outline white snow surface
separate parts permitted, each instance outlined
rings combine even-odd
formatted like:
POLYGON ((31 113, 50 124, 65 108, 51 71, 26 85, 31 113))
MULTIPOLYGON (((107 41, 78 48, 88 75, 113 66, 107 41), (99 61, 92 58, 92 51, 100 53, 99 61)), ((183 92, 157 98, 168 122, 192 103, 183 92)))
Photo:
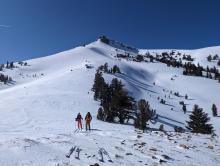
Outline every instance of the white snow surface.
MULTIPOLYGON (((61 166, 65 165, 76 166, 85 166, 98 163, 102 166, 115 165, 113 166, 123 165, 125 166, 160 165, 160 160, 165 161, 162 165, 175 165, 182 166, 191 165, 198 166, 202 165, 217 166, 220 162, 220 150, 219 137, 213 138, 209 135, 194 134, 188 133, 180 134, 173 132, 173 126, 179 126, 184 127, 194 104, 197 104, 205 110, 209 115, 217 135, 220 136, 220 117, 212 117, 211 107, 214 102, 220 109, 220 84, 216 81, 200 77, 186 76, 182 75, 183 69, 168 67, 164 64, 158 63, 125 61, 125 59, 118 59, 114 56, 119 53, 128 52, 128 50, 116 49, 99 41, 96 41, 84 47, 79 47, 50 56, 26 61, 29 66, 20 66, 16 63, 17 68, 12 69, 4 69, 3 73, 13 77, 14 82, 6 85, 0 84, 0 165, 7 166, 26 166, 30 165, 39 166, 61 166), (105 74, 105 79, 109 81, 115 77, 121 79, 129 93, 137 100, 142 98, 148 100, 152 108, 157 110, 159 117, 159 121, 155 124, 149 123, 150 127, 157 128, 164 123, 164 129, 168 131, 170 137, 162 132, 151 132, 143 133, 135 129, 130 125, 113 124, 97 120, 96 116, 99 105, 99 101, 94 101, 91 89, 93 84, 96 69, 106 61, 111 68, 115 64, 120 67, 122 74, 111 75, 105 74), (76 126, 75 117, 79 111, 84 116, 89 110, 93 116, 92 125, 92 131, 88 132, 84 131, 75 132, 76 126), (108 162, 106 156, 104 162, 99 162, 98 149, 103 147, 109 154, 113 162, 108 162), (73 146, 77 146, 81 149, 80 154, 80 159, 75 158, 75 153, 69 158, 64 157, 73 146), (187 105, 187 114, 182 113, 179 101, 184 101, 187 105), (168 97, 170 90, 178 92, 184 97, 178 97, 172 95, 169 99, 168 97), (164 105, 159 103, 158 97, 166 99, 168 105, 164 105), (189 96, 189 100, 184 99, 185 93, 189 96), (86 65, 92 67, 87 70, 86 65), (188 148, 181 148, 183 144, 188 148)), ((217 66, 217 62, 207 62, 206 57, 210 54, 220 54, 220 47, 212 47, 195 50, 176 50, 191 55, 195 58, 195 63, 199 62, 202 65, 217 66)), ((138 52, 144 54, 148 51, 152 53, 160 53, 165 50, 142 50, 138 52)))

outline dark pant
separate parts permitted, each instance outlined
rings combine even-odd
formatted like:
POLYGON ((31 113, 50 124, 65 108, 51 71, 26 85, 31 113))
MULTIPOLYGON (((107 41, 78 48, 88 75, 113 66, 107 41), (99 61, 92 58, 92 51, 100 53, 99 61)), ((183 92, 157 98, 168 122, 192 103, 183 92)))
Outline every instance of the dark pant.
POLYGON ((86 122, 86 130, 89 130, 87 129, 91 130, 90 126, 90 122, 86 122))

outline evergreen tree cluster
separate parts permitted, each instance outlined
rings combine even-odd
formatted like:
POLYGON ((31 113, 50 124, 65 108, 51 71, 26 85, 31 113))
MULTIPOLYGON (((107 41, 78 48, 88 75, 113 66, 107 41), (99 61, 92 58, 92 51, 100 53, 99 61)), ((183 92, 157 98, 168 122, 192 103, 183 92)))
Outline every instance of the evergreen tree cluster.
POLYGON ((3 82, 5 84, 10 81, 12 81, 12 78, 7 75, 1 74, 0 72, 0 82, 3 82))
POLYGON ((195 60, 190 56, 192 55, 186 55, 184 54, 182 59, 187 61, 191 61, 191 62, 195 60))
MULTIPOLYGON (((0 64, 0 71, 3 71, 4 68, 8 69, 12 69, 16 67, 14 64, 14 62, 10 62, 8 60, 6 64, 0 64)), ((17 63, 22 66, 27 66, 28 65, 27 62, 23 62, 21 61, 17 63)))
POLYGON ((136 57, 136 61, 139 62, 145 61, 144 60, 144 59, 143 55, 139 55, 139 53, 136 57))
POLYGON ((103 75, 102 71, 98 69, 96 73, 92 90, 94 91, 94 99, 100 101, 100 106, 102 106, 98 109, 97 118, 98 119, 103 121, 112 122, 118 122, 122 124, 126 123, 131 119, 135 120, 134 121, 134 126, 144 131, 146 128, 147 122, 152 119, 156 116, 156 111, 151 109, 149 103, 144 100, 143 99, 136 103, 133 98, 128 95, 128 93, 121 81, 116 78, 113 78, 110 84, 106 83, 103 77, 103 75), (136 109, 134 108, 138 108, 138 112, 136 109))
POLYGON ((186 62, 183 66, 184 69, 183 74, 184 75, 190 75, 199 76, 203 76, 202 70, 203 72, 204 70, 205 69, 198 64, 196 67, 196 65, 189 62, 187 64, 186 62))
POLYGON ((211 62, 212 58, 212 56, 210 54, 207 58, 207 61, 211 62))
POLYGON ((207 58, 207 61, 211 62, 213 60, 218 60, 219 58, 219 56, 217 54, 213 56, 211 55, 210 54, 207 58))
POLYGON ((4 68, 9 69, 11 69, 15 67, 14 64, 14 62, 11 62, 7 61, 6 65, 2 64, 0 64, 0 71, 3 71, 4 68))
POLYGON ((7 61, 6 67, 7 69, 11 69, 15 67, 14 64, 14 62, 9 62, 7 61))
MULTIPOLYGON (((156 61, 167 64, 168 67, 175 67, 179 68, 180 67, 184 69, 183 71, 183 75, 187 75, 204 77, 217 80, 220 82, 220 75, 219 71, 215 66, 211 68, 210 68, 207 66, 206 68, 200 65, 199 63, 196 65, 191 62, 195 60, 190 56, 192 55, 186 55, 184 54, 181 59, 180 57, 178 60, 178 56, 181 56, 181 53, 178 52, 175 57, 173 56, 175 53, 175 51, 173 51, 169 53, 167 52, 163 52, 160 54, 156 54, 156 57, 152 56, 148 51, 145 56, 141 55, 137 55, 135 59, 132 60, 138 62, 144 61, 144 58, 150 58, 150 62, 156 61), (183 64, 182 60, 186 60, 185 64, 183 64)), ((206 58, 210 60, 218 60, 218 63, 216 64, 220 65, 220 60, 217 54, 213 57, 210 55, 206 58)), ((120 56, 123 58, 129 58, 126 56, 120 56)))
POLYGON ((117 73, 121 73, 120 68, 116 65, 115 64, 111 70, 110 69, 110 74, 112 70, 112 73, 115 73, 113 74, 117 73))
POLYGON ((161 104, 165 104, 167 102, 163 99, 161 99, 160 102, 161 104))
POLYGON ((133 98, 129 96, 127 91, 124 88, 124 86, 121 81, 120 82, 117 78, 113 78, 110 85, 106 83, 102 75, 102 71, 97 70, 97 72, 95 76, 94 84, 92 89, 94 92, 94 98, 95 100, 99 100, 101 103, 102 108, 99 109, 98 112, 97 118, 101 120, 111 122, 115 122, 117 118, 119 122, 119 123, 124 124, 126 119, 129 119, 132 108, 133 102, 134 102, 133 98))
POLYGON ((152 56, 148 51, 145 56, 145 57, 150 59, 150 62, 153 62, 154 60, 153 54, 152 56))
MULTIPOLYGON (((2 64, 0 64, 0 71, 3 71, 4 68, 11 69, 15 67, 13 62, 9 62, 7 61, 6 65, 2 64)), ((0 82, 3 82, 5 84, 8 82, 12 81, 12 78, 7 75, 5 75, 1 73, 0 74, 0 82)))
POLYGON ((120 68, 116 65, 115 65, 111 68, 109 69, 108 63, 104 63, 106 64, 99 66, 98 70, 103 72, 106 73, 110 74, 121 73, 120 68))
POLYGON ((197 67, 195 64, 189 63, 185 63, 183 66, 184 70, 183 73, 184 75, 188 75, 199 76, 217 80, 218 79, 220 83, 220 75, 219 71, 215 66, 211 68, 208 67, 204 68, 198 64, 197 67))
POLYGON ((99 38, 101 42, 108 44, 114 45, 115 48, 116 46, 116 50, 119 49, 121 49, 133 52, 138 52, 138 49, 136 48, 125 44, 114 40, 108 38, 107 36, 103 35, 104 36, 100 36, 99 38))
POLYGON ((213 131, 213 126, 210 124, 207 123, 210 121, 210 118, 209 118, 207 113, 203 112, 203 109, 198 106, 199 105, 194 105, 194 107, 192 113, 189 118, 190 118, 190 121, 187 121, 188 126, 186 127, 192 131, 190 132, 196 133, 207 134, 211 134, 215 131, 213 131))
MULTIPOLYGON (((180 96, 179 92, 174 92, 173 94, 178 97, 180 97, 180 96)), ((172 95, 172 92, 171 93, 172 95)))
POLYGON ((128 53, 124 53, 126 54, 117 54, 116 57, 119 58, 129 59, 130 58, 130 54, 128 53))
MULTIPOLYGON (((211 68, 210 68, 207 66, 206 68, 200 65, 199 63, 196 65, 191 62, 195 60, 190 56, 192 55, 186 55, 184 54, 181 59, 181 57, 177 57, 182 55, 178 52, 175 56, 175 51, 173 51, 169 53, 167 52, 163 52, 160 54, 156 54, 156 57, 155 57, 148 52, 147 51, 146 55, 137 55, 136 58, 133 58, 133 61, 139 62, 144 61, 144 59, 145 57, 150 59, 150 62, 156 61, 167 64, 168 67, 175 67, 179 68, 180 67, 184 69, 183 71, 183 75, 197 76, 204 77, 217 80, 220 82, 220 75, 219 71, 215 66, 211 68), (182 61, 183 60, 187 61, 184 65, 182 61)), ((220 60, 218 55, 213 56, 213 57, 210 55, 206 58, 210 61, 214 60, 218 60, 217 64, 220 65, 220 60)), ((117 55, 121 58, 125 58, 126 59, 130 58, 129 56, 123 55, 117 55)))
MULTIPOLYGON (((178 67, 176 68, 182 67, 182 61, 181 59, 177 60, 177 59, 170 55, 166 52, 163 52, 162 55, 157 54, 156 57, 155 59, 154 57, 155 60, 162 63, 167 64, 168 67, 172 66, 173 67, 178 67)), ((149 57, 151 57, 150 55, 149 57)))
MULTIPOLYGON (((211 68, 210 69, 207 65, 207 68, 205 68, 199 64, 196 65, 190 62, 194 61, 194 59, 190 56, 192 55, 186 55, 184 54, 182 58, 177 59, 177 55, 181 56, 180 55, 182 54, 177 54, 175 57, 171 56, 173 53, 172 51, 169 55, 167 52, 163 52, 161 55, 157 54, 155 58, 153 57, 156 61, 167 64, 167 66, 177 67, 177 68, 181 67, 184 69, 183 73, 184 75, 188 75, 199 76, 217 80, 220 82, 220 75, 219 71, 215 66, 211 68), (182 63, 182 60, 186 60, 185 64, 182 63)), ((210 54, 209 58, 209 60, 211 56, 211 60, 215 60, 219 59, 218 54, 212 57, 210 54)), ((148 52, 147 57, 151 57, 151 56, 148 52)), ((219 60, 218 65, 220 65, 220 60, 219 60)))
POLYGON ((17 63, 22 66, 27 66, 28 65, 27 62, 26 62, 21 61, 17 63))
POLYGON ((216 54, 213 56, 213 60, 218 60, 219 58, 218 54, 216 54))
POLYGON ((104 44, 109 44, 110 42, 110 40, 105 36, 100 36, 99 38, 101 42, 106 43, 104 44))

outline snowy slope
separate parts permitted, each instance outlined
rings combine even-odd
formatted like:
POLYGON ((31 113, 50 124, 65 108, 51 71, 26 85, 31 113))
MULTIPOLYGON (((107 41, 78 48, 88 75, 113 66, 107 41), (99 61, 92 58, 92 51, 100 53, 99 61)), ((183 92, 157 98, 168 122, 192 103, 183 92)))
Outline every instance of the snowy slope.
MULTIPOLYGON (((9 85, 0 85, 0 161, 1 165, 8 165, 12 166, 17 165, 80 165, 84 166, 96 163, 100 163, 98 159, 98 150, 103 147, 108 151, 113 163, 107 161, 99 165, 157 165, 160 159, 167 161, 164 165, 193 165, 217 165, 219 162, 220 153, 219 138, 211 140, 210 136, 195 135, 187 133, 179 135, 171 132, 172 136, 168 136, 163 133, 155 132, 143 134, 135 130, 133 126, 106 123, 96 120, 96 112, 99 107, 99 103, 93 100, 93 95, 91 89, 97 67, 108 61, 109 66, 118 65, 123 74, 109 75, 104 75, 109 82, 111 78, 116 77, 120 78, 133 97, 137 100, 143 98, 149 101, 152 108, 156 109, 159 116, 159 121, 155 124, 149 124, 156 129, 163 123, 166 131, 173 131, 173 125, 184 127, 190 113, 183 114, 179 101, 186 101, 189 112, 194 104, 199 104, 211 116, 211 106, 214 102, 219 108, 220 93, 220 84, 215 81, 204 78, 187 76, 182 76, 182 69, 172 68, 168 68, 165 64, 155 63, 143 63, 133 62, 115 58, 116 54, 130 51, 119 47, 115 48, 98 41, 96 41, 84 47, 80 47, 50 56, 26 61, 29 66, 20 66, 12 70, 6 69, 3 73, 10 75, 15 82, 9 85), (92 126, 93 130, 90 132, 74 132, 76 125, 74 120, 77 113, 81 112, 84 117, 89 110, 93 116, 92 126), (190 100, 173 96, 169 99, 166 98, 168 105, 164 105, 160 104, 157 98, 167 96, 170 90, 177 91, 182 95, 188 94, 190 100), (81 149, 80 156, 80 160, 75 159, 75 153, 69 160, 65 156, 72 146, 77 146, 81 149), (181 144, 187 145, 188 149, 181 148, 181 144), (87 69, 85 65, 93 66, 93 69, 87 69), (173 159, 167 159, 165 155, 173 159), (171 80, 172 76, 175 80, 171 80)), ((189 53, 201 64, 207 65, 206 57, 210 54, 220 54, 220 47, 214 47, 196 50, 180 50, 178 51, 189 53)), ((220 121, 218 117, 211 119, 217 134, 220 135, 220 121)), ((163 50, 139 50, 143 55, 146 51, 159 52, 163 50)), ((134 51, 129 53, 136 54, 134 51)))

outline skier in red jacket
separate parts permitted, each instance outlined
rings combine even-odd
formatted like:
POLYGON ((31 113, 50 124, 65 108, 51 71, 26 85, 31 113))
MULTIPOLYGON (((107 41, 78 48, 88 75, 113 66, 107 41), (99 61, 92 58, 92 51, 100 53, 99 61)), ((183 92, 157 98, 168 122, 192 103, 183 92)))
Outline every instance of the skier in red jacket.
POLYGON ((82 129, 82 119, 83 119, 80 113, 79 112, 76 119, 78 128, 79 129, 83 130, 82 129))

